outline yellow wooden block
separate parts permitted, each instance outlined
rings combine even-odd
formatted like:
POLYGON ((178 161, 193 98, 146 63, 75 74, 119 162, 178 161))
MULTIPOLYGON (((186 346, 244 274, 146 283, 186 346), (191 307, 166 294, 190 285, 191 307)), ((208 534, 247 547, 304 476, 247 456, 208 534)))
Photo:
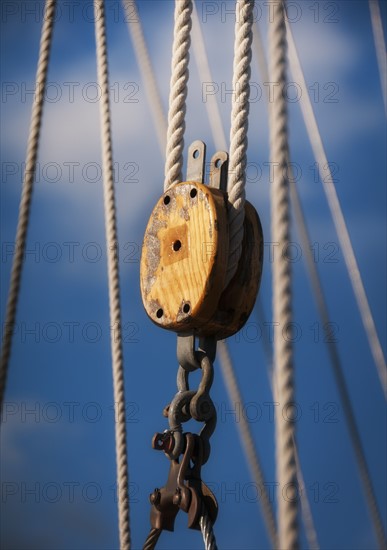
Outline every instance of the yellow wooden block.
POLYGON ((145 309, 151 320, 161 327, 179 332, 186 332, 194 329, 198 329, 214 315, 225 281, 228 253, 228 231, 226 201, 225 194, 218 190, 196 182, 184 182, 172 186, 160 199, 154 209, 147 225, 143 244, 140 271, 140 279, 142 298, 145 309))

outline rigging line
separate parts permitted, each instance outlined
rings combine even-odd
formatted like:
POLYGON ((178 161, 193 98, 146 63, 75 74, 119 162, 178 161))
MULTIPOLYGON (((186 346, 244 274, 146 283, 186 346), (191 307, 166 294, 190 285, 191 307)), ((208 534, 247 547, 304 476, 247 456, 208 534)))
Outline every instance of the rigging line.
POLYGON ((318 167, 326 196, 338 237, 343 253, 350 279, 371 350, 377 369, 384 394, 387 399, 387 370, 383 353, 378 336, 357 262, 335 187, 325 151, 309 95, 290 25, 286 23, 288 35, 289 55, 290 68, 294 79, 300 85, 303 90, 300 103, 302 113, 313 151, 318 167), (323 171, 328 170, 328 177, 323 171))
MULTIPOLYGON (((202 82, 212 82, 212 78, 208 63, 205 47, 197 47, 197 43, 204 44, 203 36, 201 32, 200 25, 195 4, 193 4, 192 21, 192 45, 202 82)), ((219 120, 221 124, 212 123, 211 127, 215 144, 218 149, 227 148, 226 143, 226 139, 222 124, 217 102, 211 102, 206 102, 209 119, 214 121, 219 120), (213 113, 216 109, 216 114, 213 113)), ((310 548, 318 548, 317 544, 312 541, 317 538, 307 534, 310 532, 314 533, 313 521, 310 529, 306 528, 306 532, 310 548)), ((301 493, 302 507, 302 511, 310 509, 306 494, 301 493)), ((149 54, 146 50, 146 44, 144 41, 145 55, 138 59, 138 63, 144 63, 145 56, 149 58, 149 54)), ((253 471, 261 468, 258 460, 258 463, 250 463, 250 469, 253 471)), ((306 524, 311 523, 305 516, 304 520, 306 524)), ((302 480, 302 473, 300 469, 299 475, 302 480)), ((160 97, 158 88, 156 88, 159 99, 160 97)), ((138 16, 138 22, 140 26, 140 19, 138 16)), ((157 118, 154 124, 158 124, 157 118)), ((264 59, 265 64, 263 68, 267 67, 264 59)), ((156 81, 153 74, 153 81, 156 81)), ((262 471, 260 476, 263 478, 262 471)), ((151 96, 148 92, 148 98, 151 96)), ((221 355, 219 360, 222 361, 221 355)), ((265 81, 269 80, 266 77, 265 81)), ((159 130, 159 135, 162 134, 159 130)), ((265 526, 268 530, 268 525, 265 526)), ((161 104, 160 98, 159 103, 161 104)))
POLYGON ((139 66, 150 108, 155 122, 157 135, 162 157, 165 158, 165 149, 167 130, 167 125, 161 100, 160 94, 159 94, 152 64, 146 44, 136 1, 134 0, 121 0, 126 14, 129 33, 132 39, 137 62, 139 66))
MULTIPOLYGON (((262 512, 267 532, 273 548, 276 547, 277 535, 274 514, 265 483, 264 476, 258 453, 254 443, 250 427, 244 417, 238 427, 241 439, 253 479, 262 490, 262 512)), ((192 14, 192 46, 200 77, 201 82, 212 82, 212 76, 208 61, 208 57, 195 3, 192 14)), ((219 341, 219 358, 223 376, 232 403, 243 403, 233 364, 226 341, 219 341)), ((226 138, 217 100, 211 95, 212 101, 205 102, 210 122, 214 142, 218 149, 227 148, 226 138)))
POLYGON ((151 529, 143 546, 143 550, 154 550, 156 546, 162 532, 162 529, 155 528, 151 528, 151 529))
POLYGON ((101 90, 100 107, 101 140, 102 152, 103 176, 104 211, 108 266, 109 307, 111 330, 112 371, 113 377, 114 401, 116 414, 115 423, 115 436, 117 471, 117 491, 120 550, 129 550, 131 545, 130 516, 128 492, 129 480, 126 437, 124 372, 121 325, 121 317, 119 271, 117 248, 118 238, 117 232, 113 164, 109 90, 108 65, 104 0, 95 0, 94 5, 96 48, 98 82, 101 90))
MULTIPOLYGON (((204 42, 197 13, 196 5, 193 3, 192 22, 192 46, 202 82, 212 82, 212 78, 208 63, 205 47, 197 47, 197 43, 204 44, 204 42)), ((209 119, 213 116, 213 120, 218 120, 221 124, 211 124, 213 137, 216 147, 220 149, 227 148, 226 143, 226 139, 222 124, 217 102, 215 101, 211 103, 207 101, 206 106, 208 111, 209 119), (212 114, 216 109, 216 115, 212 114)), ((259 460, 254 462, 251 454, 248 458, 251 470, 259 472, 259 477, 255 478, 258 484, 257 478, 264 479, 259 460)), ((309 510, 309 505, 306 495, 302 494, 300 499, 307 501, 302 503, 302 509, 309 510)), ((317 544, 313 543, 316 537, 309 536, 310 548, 318 548, 317 544)), ((274 523, 274 531, 271 536, 271 540, 274 541, 276 536, 275 527, 275 520, 274 523)), ((269 533, 270 531, 269 523, 266 520, 266 527, 269 533)), ((266 491, 265 485, 260 483, 264 491, 266 491)), ((267 500, 270 506, 271 506, 269 497, 267 495, 267 500)), ((222 354, 220 354, 220 360, 222 366, 222 354)), ((273 517, 273 512, 271 511, 268 513, 273 517)), ((302 473, 300 469, 300 477, 302 480, 302 473)), ((230 355, 228 360, 232 361, 230 355)), ((238 400, 231 398, 234 402, 238 400)), ((307 530, 307 535, 311 529, 307 530)), ((159 94, 158 87, 156 92, 159 94)), ((233 369, 232 362, 230 367, 233 369)), ((157 125, 157 120, 154 121, 157 125)), ((274 547, 276 542, 273 542, 274 547)), ((305 521, 307 524, 307 517, 305 521)))
MULTIPOLYGON (((193 2, 192 21, 192 46, 197 67, 200 77, 200 81, 202 88, 202 101, 204 101, 203 92, 203 88, 204 84, 213 84, 211 72, 209 65, 204 39, 197 10, 196 4, 193 2)), ((215 94, 210 94, 206 96, 205 105, 216 149, 224 151, 228 150, 227 142, 219 109, 215 94)))
POLYGON ((1 414, 4 396, 16 316, 20 290, 24 256, 28 232, 32 197, 34 184, 42 121, 45 92, 55 17, 56 0, 46 0, 44 14, 36 77, 35 93, 33 102, 27 149, 22 191, 19 208, 18 220, 15 241, 15 251, 12 266, 4 327, 3 346, 0 364, 0 414, 1 414))
MULTIPOLYGON (((277 548, 277 535, 274 515, 271 502, 266 487, 262 467, 260 461, 254 442, 250 426, 244 415, 241 415, 238 425, 239 432, 242 443, 250 468, 252 476, 262 493, 261 501, 262 507, 262 511, 269 539, 273 548, 277 548)), ((218 342, 218 349, 221 368, 231 402, 235 404, 243 402, 233 366, 227 343, 223 340, 218 342)))
POLYGON ((185 120, 189 73, 188 67, 189 63, 190 33, 192 25, 191 17, 192 9, 192 0, 175 0, 174 25, 174 35, 172 51, 172 71, 170 83, 169 108, 168 116, 167 137, 165 172, 164 189, 165 191, 172 185, 182 181, 183 154, 184 146, 185 120))
MULTIPOLYGON (((300 500, 303 520, 304 522, 306 535, 308 542, 308 548, 311 550, 319 550, 319 545, 315 528, 309 500, 306 495, 306 489, 303 475, 302 473, 300 461, 294 434, 293 433, 292 438, 294 447, 295 457, 295 461, 297 472, 297 480, 298 484, 295 497, 296 502, 299 498, 300 500)), ((276 373, 274 370, 272 380, 270 380, 273 393, 273 396, 278 397, 278 387, 279 387, 276 373)))
MULTIPOLYGON (((278 323, 274 328, 274 372, 276 381, 275 394, 280 406, 276 408, 275 424, 277 480, 278 534, 278 546, 282 549, 293 550, 298 548, 298 508, 296 495, 297 475, 295 452, 295 426, 293 422, 286 421, 282 414, 283 407, 291 404, 295 401, 294 380, 293 351, 291 342, 282 335, 283 328, 291 326, 292 312, 291 264, 285 254, 274 254, 272 272, 273 304, 273 318, 278 323), (282 491, 285 487, 293 488, 294 495, 284 500, 282 491)), ((275 172, 271 186, 271 216, 272 240, 279 243, 282 251, 290 241, 290 219, 289 186, 286 167, 288 158, 287 111, 286 100, 282 92, 287 80, 287 70, 285 9, 282 1, 273 2, 272 19, 269 23, 269 69, 270 81, 278 83, 278 88, 269 107, 270 159, 275 172)))
POLYGON ((369 5, 373 32, 378 65, 385 111, 387 115, 387 70, 386 47, 384 36, 380 7, 378 0, 369 0, 369 5))
POLYGON ((293 438, 293 443, 295 450, 295 456, 297 472, 298 489, 301 507, 301 512, 305 527, 305 531, 309 550, 318 550, 320 549, 317 537, 317 533, 315 529, 314 522, 309 500, 306 494, 307 493, 304 479, 299 458, 299 454, 297 449, 295 440, 293 438))
MULTIPOLYGON (((253 27, 253 41, 254 51, 257 58, 259 70, 263 84, 268 83, 269 81, 268 67, 264 49, 263 42, 261 37, 261 33, 257 22, 253 27)), ((265 85, 265 89, 267 100, 269 102, 269 91, 265 85)))
MULTIPOLYGON (((385 541, 382 523, 376 500, 366 459, 344 375, 338 350, 335 342, 331 341, 327 343, 331 363, 343 408, 351 441, 354 451, 364 492, 380 548, 385 548, 385 541)), ((328 339, 331 340, 329 332, 330 318, 319 274, 309 245, 310 240, 305 217, 302 207, 291 164, 288 161, 288 169, 290 185, 290 196, 294 211, 296 224, 306 256, 306 263, 321 322, 328 339)), ((303 497, 305 493, 301 492, 301 505, 306 512, 304 521, 310 516, 306 532, 310 548, 314 547, 317 543, 317 537, 313 523, 312 517, 309 513, 310 507, 309 502, 303 497)), ((256 24, 254 37, 261 74, 268 80, 266 62, 259 30, 256 24)), ((268 365, 272 363, 272 358, 270 354, 270 348, 267 344, 264 349, 268 365)), ((265 317, 262 306, 258 301, 257 313, 260 319, 265 317)), ((301 469, 296 477, 302 478, 301 469)), ((296 456, 298 464, 300 459, 296 456)))
POLYGON ((343 371, 337 346, 330 333, 330 319, 321 282, 311 249, 309 245, 310 241, 307 229, 306 222, 301 203, 297 192, 294 178, 291 173, 290 194, 303 248, 306 252, 306 260, 313 291, 325 335, 332 366, 344 412, 350 437, 358 467, 360 477, 378 543, 381 550, 386 549, 386 543, 382 521, 378 507, 360 435, 343 371))
MULTIPOLYGON (((262 489, 263 494, 262 505, 271 507, 264 513, 264 517, 266 524, 266 528, 269 534, 274 548, 276 539, 275 522, 270 501, 264 481, 264 478, 257 452, 254 448, 253 451, 247 458, 252 472, 256 472, 255 481, 262 489), (274 520, 265 519, 270 517, 274 520), (270 524, 274 524, 274 529, 270 524)), ((208 78, 208 81, 212 81, 212 79, 205 49, 196 47, 197 42, 202 40, 202 34, 195 4, 193 4, 192 21, 192 46, 200 74, 203 82, 208 78), (205 64, 206 68, 206 76, 204 79, 202 71, 205 64), (195 56, 199 54, 199 58, 195 56)), ((217 110, 213 120, 218 120, 220 123, 217 130, 218 134, 214 134, 216 125, 211 125, 213 137, 216 147, 222 149, 223 144, 227 150, 226 140, 222 122, 217 102, 216 101, 211 104, 211 110, 217 110)), ((228 355, 229 364, 223 370, 223 361, 224 353, 221 352, 219 356, 223 374, 225 377, 225 370, 230 368, 233 372, 233 367, 230 356, 228 355)), ((251 447, 252 438, 250 432, 250 442, 245 443, 245 447, 251 447)), ((156 535, 156 533, 150 534, 150 544, 156 535)), ((138 59, 138 63, 143 63, 146 56, 138 59)), ((160 93, 157 84, 155 90, 160 99, 160 93)), ((241 398, 231 398, 235 402, 241 402, 241 398)), ((234 372, 232 377, 237 385, 234 372)), ((207 109, 210 110, 210 103, 207 103, 207 109)), ((229 383, 226 379, 226 386, 229 387, 229 383)), ((158 118, 153 121, 158 124, 158 118)), ((223 347, 220 341, 221 351, 223 347)), ((238 386, 236 386, 237 390, 240 394, 238 386)), ((250 431, 248 425, 246 431, 250 431)), ((144 46, 146 49, 146 44, 144 40, 144 46)), ((156 82, 154 75, 153 77, 154 82, 156 82)), ((237 426, 241 430, 241 425, 237 426)), ((146 87, 148 81, 145 81, 146 87)), ((150 550, 151 546, 146 549, 150 550)), ((141 24, 139 18, 138 23, 141 24)), ((242 431, 241 436, 243 441, 242 431)), ((159 532, 157 539, 160 535, 159 532)))
POLYGON ((205 545, 205 550, 217 550, 217 545, 215 537, 213 530, 213 525, 204 504, 203 503, 202 510, 202 514, 199 521, 204 543, 205 545))
POLYGON ((241 254, 242 248, 245 196, 246 172, 248 140, 248 124, 252 51, 251 53, 254 0, 236 0, 237 14, 235 24, 234 59, 233 65, 231 125, 230 132, 230 153, 227 189, 229 206, 228 221, 230 234, 229 253, 225 287, 230 282, 236 271, 241 254))
MULTIPOLYGON (((208 61, 203 34, 202 33, 195 3, 192 14, 192 45, 201 83, 213 81, 208 61)), ((231 398, 231 402, 243 402, 237 382, 233 365, 226 340, 223 345, 220 341, 220 353, 219 357, 223 375, 231 398), (227 366, 231 368, 230 382, 227 378, 227 366), (237 394, 232 395, 230 389, 235 385, 237 394)), ((318 550, 319 546, 308 497, 306 491, 300 491, 302 517, 304 522, 309 548, 318 550)), ((214 141, 217 148, 226 147, 226 139, 220 114, 218 103, 213 95, 211 95, 212 102, 207 101, 206 105, 209 118, 220 121, 219 125, 212 122, 211 127, 214 141)), ((258 59, 263 82, 269 82, 267 65, 262 42, 258 26, 253 24, 253 47, 258 59)), ((263 502, 267 501, 268 509, 264 516, 266 525, 273 547, 275 547, 276 535, 275 521, 269 497, 266 493, 263 497, 263 502), (271 523, 270 516, 274 519, 271 523)), ((257 449, 253 447, 253 452, 246 455, 253 477, 259 486, 259 479, 264 479, 257 449)), ((272 390, 273 360, 271 346, 267 341, 263 342, 267 365, 270 384, 272 390)), ((246 449, 251 447, 253 441, 248 424, 245 432, 249 433, 245 436, 242 426, 238 425, 241 438, 246 449)), ((300 461, 297 458, 297 478, 301 488, 304 484, 300 461)), ((257 311, 261 318, 265 318, 260 298, 258 295, 257 304, 257 311)), ((266 492, 265 484, 262 490, 266 492)))
MULTIPOLYGON (((297 449, 295 446, 296 469, 297 467, 297 479, 298 483, 302 517, 305 528, 305 532, 308 543, 308 548, 311 550, 319 550, 319 545, 311 509, 305 486, 305 484, 297 449)), ((273 358, 272 349, 269 342, 262 338, 262 342, 267 368, 267 373, 271 390, 274 396, 273 384, 277 385, 276 380, 274 380, 274 374, 272 366, 273 362, 273 358)), ((264 326, 266 318, 262 302, 257 299, 255 310, 260 326, 264 326)))
MULTIPOLYGON (((301 506, 301 512, 303 521, 305 528, 305 532, 308 543, 308 548, 311 550, 319 550, 319 546, 316 529, 315 529, 313 517, 309 501, 305 487, 305 484, 297 448, 295 448, 295 453, 297 473, 297 478, 299 490, 299 495, 301 506)), ((273 368, 271 367, 273 360, 272 351, 269 343, 263 343, 263 348, 267 366, 267 373, 271 390, 274 396, 273 384, 277 385, 276 381, 274 378, 273 368)), ((263 308, 262 302, 257 301, 255 311, 260 325, 264 325, 265 314, 263 308)))
MULTIPOLYGON (((371 478, 367 464, 360 436, 341 364, 339 353, 335 342, 328 342, 328 350, 341 401, 343 406, 349 433, 357 462, 360 477, 368 506, 378 540, 381 547, 384 540, 383 528, 372 485, 371 478)), ((306 263, 322 325, 327 337, 331 340, 329 333, 330 318, 319 274, 309 245, 311 241, 308 232, 307 226, 293 172, 292 165, 288 161, 288 169, 290 184, 290 195, 294 210, 296 224, 306 255, 306 263)), ((264 79, 268 81, 267 67, 258 26, 254 26, 254 40, 261 73, 264 79)), ((311 548, 313 547, 313 539, 317 542, 317 538, 313 522, 309 521, 306 534, 311 548)), ((307 510, 311 508, 308 501, 304 502, 305 495, 301 492, 301 505, 306 511, 305 520, 309 515, 307 510)), ((268 364, 273 360, 268 354, 270 350, 266 344, 265 351, 268 364)), ((257 310, 259 317, 264 318, 262 304, 258 303, 262 308, 257 310)), ((301 469, 299 477, 303 475, 301 469)))
MULTIPOLYGON (((381 549, 385 543, 381 519, 372 485, 371 479, 361 440, 344 375, 338 350, 335 342, 328 342, 328 350, 338 390, 343 407, 349 433, 359 470, 359 474, 362 484, 370 514, 381 549)), ((290 186, 290 197, 293 205, 296 224, 306 256, 306 263, 310 278, 313 292, 322 325, 327 338, 329 336, 330 319, 320 278, 310 247, 310 239, 305 218, 293 173, 292 165, 288 161, 288 167, 290 186)), ((310 549, 318 544, 311 514, 309 514, 310 506, 308 501, 303 499, 305 493, 301 492, 301 507, 305 509, 305 521, 310 515, 309 526, 306 531, 310 549)), ((266 60, 263 51, 263 46, 260 37, 259 29, 255 26, 254 40, 256 45, 260 68, 264 81, 268 81, 266 60)), ((266 345, 265 352, 268 364, 272 362, 270 355, 270 349, 266 345)), ((258 303, 258 307, 261 306, 261 311, 257 310, 259 317, 264 318, 262 304, 258 303)), ((297 476, 301 478, 302 474, 301 469, 297 476)))

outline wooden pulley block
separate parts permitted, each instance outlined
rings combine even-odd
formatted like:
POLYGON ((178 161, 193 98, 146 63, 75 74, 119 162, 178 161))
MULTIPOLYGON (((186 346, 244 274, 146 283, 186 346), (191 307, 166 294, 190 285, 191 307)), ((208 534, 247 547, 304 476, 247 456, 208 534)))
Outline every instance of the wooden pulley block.
MULTIPOLYGON (((178 332, 196 331, 214 316, 224 287, 227 267, 229 237, 228 232, 226 194, 219 189, 203 184, 205 160, 205 144, 197 141, 193 143, 189 149, 189 157, 187 165, 187 181, 170 187, 158 201, 150 217, 144 237, 140 269, 140 281, 143 304, 150 319, 161 327, 178 332)), ((215 171, 222 173, 222 158, 219 158, 215 171)))
POLYGON ((262 275, 264 242, 262 229, 259 217, 254 207, 246 200, 245 205, 244 236, 242 243, 242 250, 236 273, 220 297, 218 307, 212 319, 198 331, 198 336, 209 336, 214 335, 219 340, 229 337, 238 332, 246 323, 253 309, 259 289, 262 275))

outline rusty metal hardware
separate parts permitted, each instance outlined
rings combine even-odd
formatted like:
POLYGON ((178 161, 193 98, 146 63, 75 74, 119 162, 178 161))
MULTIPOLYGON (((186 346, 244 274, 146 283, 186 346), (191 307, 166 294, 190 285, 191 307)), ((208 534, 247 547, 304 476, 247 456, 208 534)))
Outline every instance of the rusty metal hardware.
POLYGON ((174 441, 173 434, 168 430, 166 430, 162 433, 156 433, 152 440, 152 445, 153 449, 158 450, 162 450, 166 452, 166 453, 170 453, 173 449, 174 445, 174 441))
POLYGON ((173 531, 175 519, 180 509, 188 514, 188 527, 194 529, 200 529, 199 522, 203 506, 205 506, 213 524, 216 520, 218 507, 216 499, 213 493, 201 479, 201 470, 203 455, 203 443, 200 436, 189 433, 184 435, 185 443, 185 449, 181 461, 171 459, 169 473, 166 485, 162 489, 156 488, 150 496, 150 501, 152 505, 150 518, 152 528, 173 531))
POLYGON ((172 448, 165 449, 165 453, 172 459, 177 459, 183 451, 183 444, 184 440, 182 424, 192 418, 205 424, 200 433, 203 444, 203 464, 208 460, 210 452, 210 438, 215 429, 217 416, 215 407, 209 394, 213 381, 213 363, 216 353, 216 338, 203 338, 199 340, 199 348, 195 350, 195 335, 189 335, 178 335, 177 352, 179 363, 177 378, 177 392, 168 408, 169 432, 173 434, 174 444, 172 448), (202 377, 197 390, 189 390, 189 372, 201 368, 202 377))
POLYGON ((152 528, 173 531, 176 515, 180 509, 188 514, 188 528, 200 529, 200 518, 204 508, 213 523, 217 518, 217 503, 214 495, 201 479, 201 468, 208 460, 210 453, 210 439, 216 427, 217 413, 209 392, 213 382, 217 340, 230 336, 242 328, 251 312, 259 287, 262 270, 263 238, 259 217, 251 204, 246 202, 242 253, 236 273, 228 286, 224 288, 228 249, 227 196, 228 153, 218 152, 211 158, 208 185, 204 186, 206 145, 198 140, 188 148, 187 181, 171 187, 158 202, 149 221, 144 241, 141 269, 141 288, 144 305, 149 317, 160 326, 177 332, 177 357, 179 365, 177 375, 177 392, 171 402, 164 408, 163 415, 168 418, 169 429, 154 435, 152 445, 155 450, 163 451, 171 462, 166 486, 150 494, 152 528), (205 233, 197 228, 205 226, 209 230, 215 250, 210 267, 201 263, 198 253, 197 244, 205 233), (183 424, 191 419, 204 423, 199 435, 183 432, 183 424), (201 372, 201 378, 197 391, 189 388, 189 374, 199 368, 201 372))
POLYGON ((215 361, 216 351, 216 339, 213 337, 205 337, 199 338, 199 343, 197 351, 195 347, 196 340, 194 331, 189 333, 179 333, 177 339, 177 358, 180 366, 184 368, 187 371, 192 371, 200 368, 200 355, 203 353, 207 354, 212 363, 215 361))

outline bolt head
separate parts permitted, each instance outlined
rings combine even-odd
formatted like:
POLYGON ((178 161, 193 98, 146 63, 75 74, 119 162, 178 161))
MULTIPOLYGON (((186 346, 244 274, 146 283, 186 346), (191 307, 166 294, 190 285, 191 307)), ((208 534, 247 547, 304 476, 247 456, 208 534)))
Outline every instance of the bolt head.
POLYGON ((160 502, 161 494, 159 489, 157 488, 155 488, 154 492, 150 494, 149 498, 152 505, 156 505, 160 502))
POLYGON ((179 506, 181 502, 181 493, 179 489, 177 488, 175 493, 173 497, 173 504, 177 506, 179 506))

